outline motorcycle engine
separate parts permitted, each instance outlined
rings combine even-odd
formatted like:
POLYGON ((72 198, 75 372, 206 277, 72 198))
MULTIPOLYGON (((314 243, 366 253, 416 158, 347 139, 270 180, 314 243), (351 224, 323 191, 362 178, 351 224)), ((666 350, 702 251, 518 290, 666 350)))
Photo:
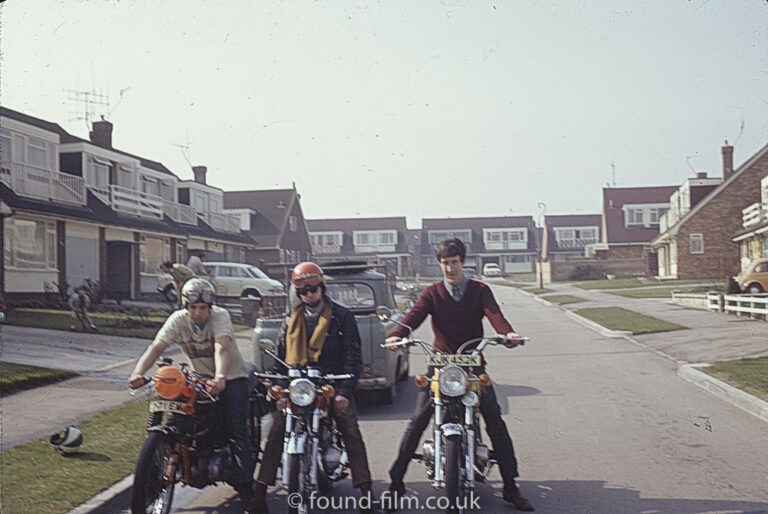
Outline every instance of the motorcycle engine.
POLYGON ((429 477, 432 478, 434 468, 435 454, 435 449, 433 440, 425 440, 422 447, 423 455, 423 459, 427 467, 427 472, 429 477))
POLYGON ((228 447, 226 447, 213 453, 199 454, 190 468, 190 485, 197 488, 201 488, 219 481, 225 481, 230 478, 232 471, 232 460, 231 453, 228 447))
POLYGON ((489 451, 488 446, 482 443, 477 443, 475 450, 475 465, 480 469, 484 469, 488 463, 489 457, 489 451))

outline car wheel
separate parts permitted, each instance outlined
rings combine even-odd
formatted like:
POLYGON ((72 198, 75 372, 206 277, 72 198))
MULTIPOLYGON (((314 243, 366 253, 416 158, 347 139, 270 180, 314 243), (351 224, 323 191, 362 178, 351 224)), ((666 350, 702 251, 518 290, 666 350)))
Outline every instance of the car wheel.
POLYGON ((757 283, 752 283, 754 284, 750 284, 747 290, 750 294, 759 294, 763 293, 763 289, 761 285, 757 283))
POLYGON ((248 289, 243 292, 241 296, 247 298, 262 299, 262 295, 256 290, 252 289, 248 289))

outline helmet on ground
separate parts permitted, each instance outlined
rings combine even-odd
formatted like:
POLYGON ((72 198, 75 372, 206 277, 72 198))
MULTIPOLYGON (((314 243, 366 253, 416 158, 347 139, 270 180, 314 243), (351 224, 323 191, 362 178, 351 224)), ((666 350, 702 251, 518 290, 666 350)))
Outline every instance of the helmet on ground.
POLYGON ((70 454, 78 452, 84 438, 83 437, 81 431, 77 428, 73 426, 70 426, 57 433, 52 435, 49 440, 49 443, 62 454, 70 454))
POLYGON ((200 278, 192 278, 185 283, 181 292, 183 307, 187 308, 187 304, 203 302, 209 305, 213 305, 215 294, 215 290, 212 284, 207 280, 200 278))
POLYGON ((297 289, 308 286, 315 286, 321 284, 325 284, 324 272, 318 265, 312 262, 302 262, 294 267, 291 278, 292 283, 297 289))
POLYGON ((154 377, 154 387, 158 394, 164 399, 173 401, 179 399, 183 394, 183 389, 186 384, 186 380, 181 370, 171 365, 167 365, 159 368, 154 377))

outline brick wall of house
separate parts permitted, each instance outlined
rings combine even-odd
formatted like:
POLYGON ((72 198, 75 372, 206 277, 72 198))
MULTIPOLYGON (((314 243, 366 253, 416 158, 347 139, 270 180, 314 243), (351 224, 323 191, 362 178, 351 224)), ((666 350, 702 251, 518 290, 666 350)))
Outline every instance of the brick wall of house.
POLYGON ((643 244, 637 244, 635 245, 629 245, 625 246, 611 245, 608 250, 599 250, 597 253, 597 258, 602 260, 625 259, 643 258, 645 254, 645 248, 649 245, 643 244))
POLYGON ((678 251, 678 278, 685 279, 722 278, 734 275, 740 270, 739 244, 730 240, 734 234, 742 228, 742 209, 761 200, 760 181, 768 175, 768 152, 748 169, 744 170, 716 196, 709 199, 693 217, 682 225, 677 233, 678 251), (691 254, 690 235, 694 233, 701 233, 704 237, 704 254, 691 254))

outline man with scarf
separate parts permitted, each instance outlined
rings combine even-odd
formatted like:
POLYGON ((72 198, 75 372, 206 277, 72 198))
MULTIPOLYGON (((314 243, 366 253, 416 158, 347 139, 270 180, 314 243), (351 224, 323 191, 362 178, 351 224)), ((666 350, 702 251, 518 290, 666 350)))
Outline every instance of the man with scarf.
MULTIPOLYGON (((292 272, 292 282, 299 300, 283 323, 278 336, 278 355, 290 365, 300 367, 309 365, 318 366, 323 374, 353 374, 355 378, 341 382, 334 400, 332 411, 343 438, 349 457, 353 486, 361 489, 361 494, 372 500, 371 478, 365 445, 358 425, 356 409, 353 395, 361 365, 360 338, 355 319, 349 310, 334 302, 326 294, 326 285, 322 269, 316 263, 304 262, 297 265, 292 272)), ((282 455, 285 424, 284 406, 286 400, 279 400, 277 405, 254 491, 251 512, 258 513, 268 512, 266 501, 266 488, 275 483, 277 469, 282 455)), ((283 374, 286 370, 277 362, 273 371, 283 374)))

